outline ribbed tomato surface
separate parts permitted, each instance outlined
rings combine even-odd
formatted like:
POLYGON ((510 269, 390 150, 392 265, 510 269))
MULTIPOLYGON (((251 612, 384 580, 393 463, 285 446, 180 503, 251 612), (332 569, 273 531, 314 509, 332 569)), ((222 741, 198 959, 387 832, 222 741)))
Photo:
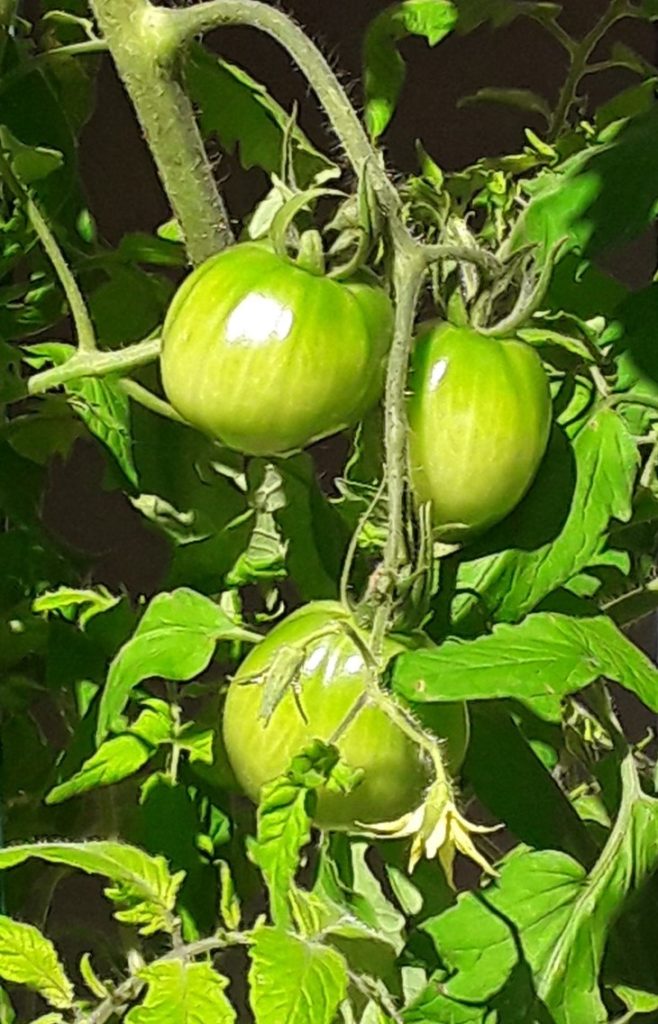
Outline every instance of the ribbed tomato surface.
POLYGON ((411 378, 411 395, 408 408, 410 431, 409 444, 411 479, 418 502, 430 502, 438 536, 447 541, 462 541, 500 521, 517 505, 532 483, 547 446, 551 421, 551 404, 548 381, 537 353, 523 341, 493 339, 472 329, 444 323, 421 328, 415 347, 411 378))
POLYGON ((164 326, 161 365, 165 391, 173 407, 192 424, 237 450, 256 455, 287 453, 354 424, 377 399, 382 389, 384 363, 392 332, 392 308, 384 290, 362 279, 340 282, 308 272, 259 243, 241 243, 208 260, 187 278, 172 301, 164 326))
MULTIPOLYGON (((293 757, 315 738, 328 742, 366 688, 368 676, 361 650, 343 627, 350 619, 343 606, 333 602, 315 602, 289 615, 246 657, 230 686, 225 707, 223 727, 225 745, 234 773, 246 793, 256 802, 262 785, 284 772, 293 757), (259 715, 263 697, 263 677, 276 660, 295 658, 297 697, 290 687, 266 725, 259 715)), ((334 828, 351 828, 356 822, 373 823, 395 819, 418 806, 433 774, 416 744, 395 725, 380 707, 368 706, 361 709, 335 743, 342 757, 351 767, 364 769, 364 777, 349 795, 320 790, 316 818, 319 825, 334 828)), ((442 705, 432 724, 439 722, 446 762, 454 769, 459 767, 467 742, 468 722, 464 705, 442 705)), ((391 657, 403 649, 402 645, 389 638, 384 654, 391 657)))

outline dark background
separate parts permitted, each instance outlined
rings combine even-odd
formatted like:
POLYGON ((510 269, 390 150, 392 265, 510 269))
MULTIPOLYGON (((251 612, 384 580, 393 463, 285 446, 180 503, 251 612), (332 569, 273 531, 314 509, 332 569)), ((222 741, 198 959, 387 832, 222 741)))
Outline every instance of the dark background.
MULTIPOLYGON (((407 39, 401 46, 409 68, 405 88, 394 120, 384 139, 392 173, 416 171, 415 144, 417 138, 444 169, 457 169, 483 156, 519 151, 525 125, 541 131, 543 122, 532 115, 497 105, 479 104, 459 110, 458 99, 488 85, 530 88, 554 102, 566 71, 566 53, 537 23, 521 18, 502 30, 483 26, 467 36, 453 35, 431 50, 422 39, 407 39)), ((61 538, 95 555, 94 578, 114 587, 125 586, 131 593, 150 593, 158 587, 165 556, 165 544, 144 523, 122 495, 103 491, 101 454, 91 445, 78 444, 68 462, 54 466, 45 505, 47 520, 61 538)), ((83 133, 80 152, 82 172, 90 207, 103 238, 115 244, 126 231, 151 231, 171 216, 132 109, 108 57, 101 61, 96 112, 83 133)), ((267 86, 284 108, 299 103, 301 125, 319 148, 335 149, 336 143, 306 84, 277 43, 254 30, 229 28, 217 32, 207 38, 208 46, 243 67, 267 86)), ((387 5, 373 0, 288 0, 280 6, 295 16, 328 55, 357 106, 361 107, 360 54, 364 32, 370 20, 387 5)), ((220 159, 216 170, 236 225, 267 189, 267 180, 260 170, 243 171, 233 157, 220 159)), ((655 238, 652 232, 608 265, 628 286, 641 287, 650 281, 655 265, 655 238)), ((562 22, 573 35, 583 35, 606 8, 609 0, 566 0, 562 22)), ((653 26, 637 21, 618 23, 611 37, 621 39, 653 61, 657 49, 653 26)), ((626 71, 609 71, 585 80, 592 107, 638 79, 626 71)), ((655 655, 657 642, 655 626, 648 625, 637 634, 655 655)), ((321 449, 318 463, 329 471, 337 451, 331 443, 321 449)))

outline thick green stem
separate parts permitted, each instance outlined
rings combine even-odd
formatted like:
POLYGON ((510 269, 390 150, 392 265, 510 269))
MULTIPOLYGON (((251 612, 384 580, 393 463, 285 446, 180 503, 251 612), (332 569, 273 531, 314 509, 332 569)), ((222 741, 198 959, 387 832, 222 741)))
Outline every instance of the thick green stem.
POLYGON ((426 274, 427 262, 421 249, 409 241, 406 245, 399 240, 395 251, 393 274, 396 305, 394 335, 388 365, 385 395, 385 467, 388 503, 388 529, 380 575, 383 584, 379 589, 383 598, 375 614, 372 637, 373 650, 378 654, 387 628, 395 598, 396 586, 401 572, 410 561, 405 535, 404 501, 408 477, 407 426, 405 395, 408 367, 418 297, 426 274))
POLYGON ((386 467, 389 489, 389 528, 385 552, 385 568, 394 574, 407 562, 407 554, 404 533, 403 497, 407 472, 407 423, 405 405, 405 390, 416 308, 420 289, 425 276, 426 265, 421 255, 416 250, 411 249, 396 253, 394 268, 394 281, 396 304, 395 327, 386 383, 386 467))
POLYGON ((162 11, 179 46, 198 36, 221 26, 236 25, 251 26, 271 36, 286 49, 311 85, 327 115, 354 169, 360 173, 368 162, 374 190, 384 210, 389 213, 399 208, 399 198, 365 132, 344 89, 321 52, 297 25, 281 11, 258 0, 209 0, 187 8, 162 11))
POLYGON ((110 49, 119 74, 133 103, 176 218, 179 222, 190 258, 196 265, 232 242, 233 238, 226 210, 215 183, 190 100, 174 76, 173 65, 176 54, 176 41, 169 32, 169 15, 174 13, 151 5, 148 0, 90 0, 92 9, 110 49))
POLYGON ((81 377, 102 376, 114 373, 120 375, 127 374, 133 369, 154 361, 159 355, 161 345, 160 338, 147 340, 123 349, 108 351, 79 352, 63 364, 33 375, 28 382, 28 392, 32 395, 40 394, 67 382, 81 377))

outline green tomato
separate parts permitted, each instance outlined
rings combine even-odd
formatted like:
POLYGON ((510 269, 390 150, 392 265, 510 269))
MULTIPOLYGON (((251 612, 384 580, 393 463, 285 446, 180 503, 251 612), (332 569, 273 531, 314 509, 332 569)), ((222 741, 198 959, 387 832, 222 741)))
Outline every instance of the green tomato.
POLYGON ((499 522, 517 505, 532 484, 546 449, 551 425, 551 403, 548 380, 537 353, 525 343, 516 339, 502 340, 487 337, 470 328, 445 323, 425 326, 419 333, 412 362, 411 395, 408 406, 410 471, 417 502, 430 504, 438 538, 448 541, 463 541, 499 522))
POLYGON ((174 298, 165 320, 161 364, 165 392, 173 407, 193 425, 231 447, 252 455, 284 454, 355 424, 381 394, 385 359, 392 335, 392 306, 384 290, 362 277, 341 283, 301 268, 261 243, 241 243, 209 259, 188 277, 174 298))
MULTIPOLYGON (((223 718, 223 734, 227 754, 237 780, 250 798, 257 802, 262 786, 284 772, 294 757, 315 738, 331 743, 333 735, 368 687, 368 673, 362 652, 348 628, 355 629, 345 608, 334 601, 313 602, 285 618, 243 661, 229 688, 223 718), (276 664, 280 666, 295 666, 294 686, 289 686, 267 723, 260 715, 265 675, 276 664)), ((350 794, 337 794, 325 789, 319 790, 315 821, 323 827, 348 830, 358 823, 372 823, 394 820, 420 805, 433 772, 420 748, 392 721, 382 707, 367 704, 357 712, 335 743, 345 763, 365 773, 350 794)), ((468 738, 468 719, 464 704, 445 704, 434 710, 432 723, 443 743, 442 752, 447 768, 456 773, 464 755, 468 738)), ((385 641, 384 656, 387 660, 406 648, 402 642, 390 637, 385 641)))

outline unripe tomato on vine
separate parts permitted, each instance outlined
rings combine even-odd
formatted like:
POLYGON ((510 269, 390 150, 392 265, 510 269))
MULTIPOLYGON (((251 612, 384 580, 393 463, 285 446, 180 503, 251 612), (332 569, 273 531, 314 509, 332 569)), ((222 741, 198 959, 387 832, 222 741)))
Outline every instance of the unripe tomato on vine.
POLYGON ((430 502, 437 537, 448 542, 463 542, 499 522, 519 503, 533 482, 547 446, 551 423, 551 400, 547 377, 538 354, 522 340, 493 338, 469 327, 445 323, 424 325, 418 333, 412 361, 408 409, 410 470, 413 489, 419 503, 430 502))
POLYGON ((382 393, 386 353, 391 342, 393 311, 386 292, 363 273, 342 282, 300 266, 261 243, 240 243, 207 260, 183 282, 169 309, 164 326, 161 365, 164 388, 170 403, 188 422, 234 449, 253 455, 273 455, 291 452, 355 424, 382 393))
MULTIPOLYGON (((315 739, 335 743, 345 764, 364 773, 354 789, 348 794, 320 789, 315 816, 316 823, 327 828, 353 830, 359 826, 391 821, 417 809, 432 778, 432 767, 424 751, 387 713, 385 695, 371 675, 349 611, 335 601, 314 602, 295 611, 273 629, 245 658, 229 687, 223 718, 223 734, 228 757, 238 782, 249 797, 257 801, 263 786, 287 770, 291 760, 315 739), (263 716, 268 679, 275 689, 282 682, 274 674, 290 676, 284 694, 269 717, 263 716), (368 691, 374 685, 376 697, 369 702, 368 691)), ((440 740, 441 757, 450 773, 458 772, 468 743, 468 717, 464 704, 441 704, 431 710, 431 726, 440 740)), ((390 636, 384 640, 383 659, 384 663, 407 648, 401 639, 390 636)))

